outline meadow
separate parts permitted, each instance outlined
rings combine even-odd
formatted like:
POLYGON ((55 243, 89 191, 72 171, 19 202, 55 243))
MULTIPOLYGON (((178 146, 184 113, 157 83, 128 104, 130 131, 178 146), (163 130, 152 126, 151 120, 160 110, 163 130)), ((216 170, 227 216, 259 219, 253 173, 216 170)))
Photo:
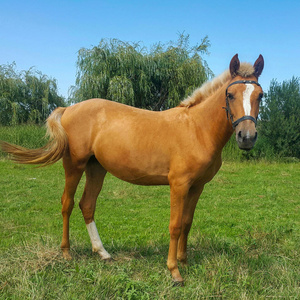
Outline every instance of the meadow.
MULTIPOLYGON (((132 185, 121 181, 110 175, 106 177, 103 189, 98 199, 95 220, 105 247, 115 260, 111 262, 103 262, 91 250, 91 244, 78 203, 84 188, 84 177, 80 183, 75 199, 75 206, 71 218, 70 233, 72 261, 63 261, 60 249, 62 223, 60 198, 64 187, 64 174, 61 162, 46 168, 37 168, 15 164, 2 157, 0 166, 0 299, 270 299, 300 299, 300 293, 300 163, 260 162, 241 162, 225 161, 221 169, 211 183, 207 184, 197 206, 188 244, 189 267, 179 269, 185 280, 185 287, 174 287, 166 263, 169 239, 168 227, 169 215, 169 188, 165 186, 144 187, 132 185)), ((20 138, 15 134, 3 133, 0 139, 20 138)), ((31 141, 40 139, 42 135, 38 130, 31 141)), ((22 144, 32 145, 28 137, 22 144)))

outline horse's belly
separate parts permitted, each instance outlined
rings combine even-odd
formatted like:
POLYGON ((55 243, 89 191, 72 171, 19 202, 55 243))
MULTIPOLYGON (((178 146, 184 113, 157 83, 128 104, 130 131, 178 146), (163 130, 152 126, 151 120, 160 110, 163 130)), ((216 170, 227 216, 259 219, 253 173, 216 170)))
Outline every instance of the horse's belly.
POLYGON ((167 185, 169 184, 168 179, 168 177, 163 175, 151 175, 147 174, 147 175, 134 176, 134 174, 119 174, 119 172, 116 174, 113 173, 113 172, 109 172, 120 179, 133 184, 142 185, 167 185))
POLYGON ((153 170, 152 172, 148 169, 143 169, 136 166, 125 165, 121 164, 111 165, 104 163, 104 166, 107 171, 116 177, 127 182, 140 185, 169 185, 168 178, 168 173, 160 169, 153 170))
POLYGON ((169 162, 162 159, 162 157, 157 158, 144 156, 136 156, 133 158, 129 153, 126 155, 120 151, 117 155, 112 152, 99 155, 95 155, 97 159, 100 163, 108 172, 122 180, 135 184, 142 185, 168 185, 169 162))

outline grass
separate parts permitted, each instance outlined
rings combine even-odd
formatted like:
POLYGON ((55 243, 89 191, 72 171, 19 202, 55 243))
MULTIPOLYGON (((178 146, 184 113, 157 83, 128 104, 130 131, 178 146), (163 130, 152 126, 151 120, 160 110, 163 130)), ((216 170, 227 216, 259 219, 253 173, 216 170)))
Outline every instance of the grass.
POLYGON ((64 176, 61 162, 46 168, 35 168, 17 165, 2 159, 0 168, 0 299, 270 299, 300 299, 300 261, 299 257, 300 241, 300 164, 227 162, 211 183, 206 186, 197 207, 188 245, 189 267, 180 269, 185 281, 185 288, 173 287, 166 263, 168 249, 169 187, 144 187, 127 184, 108 175, 98 201, 95 219, 104 245, 116 260, 112 262, 101 262, 96 254, 92 254, 90 241, 78 205, 84 186, 84 179, 80 184, 76 197, 76 204, 71 218, 70 235, 73 260, 68 262, 63 260, 60 251, 62 224, 60 199, 64 184, 64 176))
MULTIPOLYGON (((2 140, 19 145, 30 148, 37 148, 42 146, 46 143, 47 139, 44 138, 46 133, 46 126, 28 125, 6 126, 0 126, 0 140, 2 140)), ((0 157, 6 154, 2 153, 4 152, 0 152, 0 157)))

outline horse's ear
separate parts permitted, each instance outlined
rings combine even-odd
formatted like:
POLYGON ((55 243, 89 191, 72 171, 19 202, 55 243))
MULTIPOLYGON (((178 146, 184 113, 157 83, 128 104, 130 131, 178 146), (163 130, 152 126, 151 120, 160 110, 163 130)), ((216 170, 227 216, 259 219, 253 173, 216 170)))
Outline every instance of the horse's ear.
POLYGON ((257 79, 261 74, 263 70, 264 66, 264 60, 262 55, 258 55, 260 56, 258 58, 254 64, 254 70, 255 68, 254 74, 257 79))
POLYGON ((232 59, 230 63, 230 67, 229 67, 232 78, 236 77, 237 75, 237 71, 239 70, 240 66, 240 62, 238 56, 238 54, 236 54, 232 59))

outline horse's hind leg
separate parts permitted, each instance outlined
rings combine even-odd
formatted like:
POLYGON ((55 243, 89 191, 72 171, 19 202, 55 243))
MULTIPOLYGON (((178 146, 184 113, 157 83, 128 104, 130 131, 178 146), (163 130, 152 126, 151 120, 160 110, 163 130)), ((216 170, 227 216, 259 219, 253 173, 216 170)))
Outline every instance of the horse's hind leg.
POLYGON ((100 255, 101 259, 110 259, 111 257, 109 253, 104 248, 99 235, 96 225, 94 221, 94 214, 96 205, 96 201, 99 194, 102 188, 103 183, 106 171, 99 163, 95 158, 96 157, 91 157, 86 167, 86 183, 83 195, 79 205, 83 215, 89 235, 91 240, 93 252, 96 252, 100 255))
POLYGON ((79 182, 82 176, 84 170, 84 166, 77 167, 72 163, 70 157, 63 157, 63 164, 65 171, 65 185, 64 192, 61 199, 62 206, 63 226, 63 235, 62 239, 61 248, 63 252, 63 257, 68 260, 71 259, 70 251, 69 232, 69 219, 73 209, 74 205, 74 196, 79 182))

